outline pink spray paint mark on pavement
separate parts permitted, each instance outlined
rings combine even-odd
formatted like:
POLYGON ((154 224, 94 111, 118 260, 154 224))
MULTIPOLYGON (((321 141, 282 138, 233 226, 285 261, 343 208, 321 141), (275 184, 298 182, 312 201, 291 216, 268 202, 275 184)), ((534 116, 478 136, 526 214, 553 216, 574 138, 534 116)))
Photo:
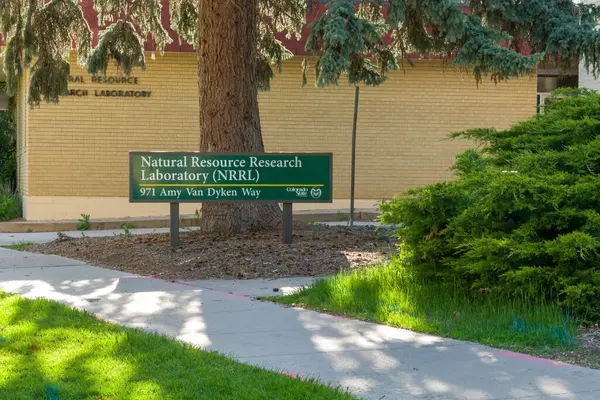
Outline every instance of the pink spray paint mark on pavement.
POLYGON ((242 299, 247 299, 251 298, 249 296, 241 295, 229 292, 217 292, 231 297, 234 297, 242 299))
POLYGON ((527 355, 526 354, 516 353, 508 351, 495 351, 496 354, 514 358, 545 364, 549 365, 566 367, 570 367, 572 365, 561 362, 545 359, 527 355))
MULTIPOLYGON (((298 379, 305 382, 308 382, 308 379, 305 378, 294 373, 291 373, 286 371, 282 371, 281 373, 294 379, 298 379)), ((315 380, 316 381, 313 381, 314 384, 328 387, 333 389, 337 389, 333 386, 329 385, 325 385, 315 380)))
POLYGON ((304 378, 300 377, 299 378, 297 374, 296 374, 284 371, 283 370, 282 374, 293 378, 296 379, 306 380, 304 378))

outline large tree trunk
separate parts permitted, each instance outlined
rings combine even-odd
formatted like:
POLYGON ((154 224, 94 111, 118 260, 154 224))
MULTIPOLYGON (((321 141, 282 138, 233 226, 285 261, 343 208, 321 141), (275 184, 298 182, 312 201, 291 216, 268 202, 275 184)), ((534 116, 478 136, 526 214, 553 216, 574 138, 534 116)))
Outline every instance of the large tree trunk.
MULTIPOLYGON (((258 27, 258 0, 200 0, 198 19, 198 64, 200 111, 200 151, 211 152, 264 152, 260 123, 256 79, 256 70, 258 27)), ((228 234, 267 229, 271 229, 281 224, 281 210, 276 203, 265 204, 247 203, 203 203, 202 208, 201 230, 228 234)))

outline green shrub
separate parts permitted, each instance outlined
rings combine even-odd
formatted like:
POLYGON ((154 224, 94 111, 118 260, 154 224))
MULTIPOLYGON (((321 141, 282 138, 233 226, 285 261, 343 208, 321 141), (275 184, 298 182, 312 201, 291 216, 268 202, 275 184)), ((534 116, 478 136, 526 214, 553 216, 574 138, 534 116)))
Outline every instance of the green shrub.
POLYGON ((1 183, 10 187, 10 192, 16 192, 17 174, 16 147, 16 138, 15 123, 11 111, 0 110, 0 183, 1 183))
POLYGON ((380 206, 384 223, 400 224, 397 234, 402 238, 402 254, 406 261, 425 274, 442 279, 458 279, 470 288, 473 295, 485 292, 538 296, 542 294, 548 298, 555 299, 587 320, 600 320, 600 175, 600 95, 587 91, 572 91, 564 99, 556 99, 545 108, 545 112, 504 131, 477 129, 451 135, 477 141, 482 145, 478 150, 469 150, 459 155, 454 166, 456 180, 415 189, 380 206))
POLYGON ((22 217, 22 205, 21 198, 19 194, 4 190, 0 187, 0 221, 5 221, 14 219, 22 217))

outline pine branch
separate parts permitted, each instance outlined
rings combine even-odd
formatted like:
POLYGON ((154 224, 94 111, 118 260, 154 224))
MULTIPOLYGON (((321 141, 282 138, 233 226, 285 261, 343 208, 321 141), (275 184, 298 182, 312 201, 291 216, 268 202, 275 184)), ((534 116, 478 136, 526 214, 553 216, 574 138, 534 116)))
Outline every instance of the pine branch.
MULTIPOLYGON (((318 86, 338 84, 341 75, 345 74, 351 84, 379 85, 385 81, 387 72, 398 68, 398 60, 409 60, 411 52, 453 58, 455 66, 471 68, 478 82, 488 75, 494 82, 530 73, 544 55, 555 58, 561 67, 570 66, 581 59, 591 73, 600 74, 600 32, 594 30, 600 15, 600 7, 585 5, 576 6, 571 0, 470 0, 472 15, 465 14, 453 0, 362 0, 357 11, 353 0, 330 0, 325 13, 312 24, 306 48, 319 57, 315 65, 318 86), (521 50, 531 52, 530 57, 520 54, 521 50)), ((90 30, 80 6, 73 0, 0 0, 0 30, 7 45, 3 56, 9 94, 15 94, 18 79, 26 68, 31 68, 30 104, 38 104, 42 101, 57 101, 66 89, 68 69, 65 59, 75 44, 80 64, 87 63, 90 73, 105 73, 112 59, 127 75, 136 67, 145 68, 144 47, 147 40, 154 40, 162 52, 172 40, 162 23, 162 8, 160 0, 92 0, 101 26, 99 45, 92 51, 90 30)), ((257 72, 260 89, 268 90, 275 68, 279 69, 291 54, 275 36, 281 31, 289 38, 300 36, 314 0, 259 0, 260 17, 257 72)), ((170 0, 171 26, 182 39, 195 46, 198 40, 197 11, 201 0, 170 0)), ((308 65, 305 61, 303 71, 303 83, 308 65)))
POLYGON ((168 33, 161 23, 162 11, 162 6, 159 0, 134 0, 130 3, 129 12, 129 18, 131 22, 141 30, 143 38, 151 34, 153 39, 157 44, 161 53, 162 54, 166 45, 171 43, 172 41, 168 33))
POLYGON ((383 36, 387 30, 385 25, 377 21, 358 18, 351 2, 347 0, 333 0, 325 14, 311 25, 311 32, 306 45, 306 49, 316 54, 322 53, 316 66, 317 80, 316 85, 320 87, 331 85, 337 85, 341 74, 346 73, 351 84, 380 85, 385 79, 385 73, 390 69, 397 69, 396 56, 383 44, 383 36), (371 59, 375 60, 374 64, 371 59))
POLYGON ((7 74, 7 87, 10 95, 14 95, 16 88, 16 81, 22 73, 23 67, 28 67, 33 59, 37 56, 37 60, 31 69, 32 74, 29 90, 29 103, 38 106, 42 99, 48 102, 57 102, 60 95, 66 94, 69 65, 64 59, 71 52, 73 40, 75 40, 81 63, 87 61, 91 47, 91 32, 80 7, 69 0, 53 0, 43 6, 38 0, 31 0, 20 16, 7 45, 5 67, 7 74), (26 19, 23 25, 23 14, 26 19))
POLYGON ((259 90, 264 91, 270 90, 270 81, 274 76, 272 65, 276 66, 280 73, 283 66, 283 62, 287 59, 292 57, 293 53, 283 46, 282 42, 276 39, 274 34, 270 27, 262 22, 259 26, 258 57, 257 70, 258 86, 259 90))
POLYGON ((139 67, 145 70, 145 57, 143 49, 144 40, 136 31, 134 26, 130 23, 122 20, 113 24, 100 33, 98 46, 94 49, 88 61, 88 72, 91 74, 106 74, 110 60, 115 60, 117 64, 126 75, 130 75, 134 67, 139 67))
POLYGON ((60 96, 65 96, 68 92, 68 77, 70 73, 70 66, 68 62, 61 58, 56 59, 49 57, 44 57, 38 59, 31 68, 31 75, 29 93, 29 104, 33 106, 39 106, 42 100, 49 102, 58 103, 60 96))
POLYGON ((22 29, 23 4, 18 0, 0 0, 0 31, 4 37, 4 41, 8 42, 13 35, 20 31, 18 27, 20 23, 22 29))
POLYGON ((471 68, 478 82, 485 76, 490 76, 495 82, 531 73, 544 54, 522 55, 504 46, 504 42, 512 38, 510 34, 482 25, 481 19, 467 14, 458 8, 454 0, 422 0, 415 2, 393 1, 394 11, 400 17, 387 18, 386 25, 382 25, 381 4, 375 1, 363 3, 357 14, 350 0, 333 0, 323 17, 314 23, 306 48, 316 54, 322 53, 317 72, 317 87, 337 83, 342 72, 347 75, 351 84, 362 83, 369 85, 380 85, 385 79, 385 73, 391 69, 397 69, 396 60, 401 57, 408 58, 409 46, 421 54, 449 56, 456 53, 455 65, 471 68), (383 38, 392 26, 391 43, 384 45, 383 38), (405 20, 397 27, 392 27, 401 18, 405 20))
POLYGON ((171 26, 173 30, 178 33, 179 39, 179 44, 181 45, 182 39, 193 45, 195 47, 197 45, 198 23, 197 8, 198 10, 198 0, 171 0, 169 5, 170 9, 171 26))
POLYGON ((288 39, 294 36, 300 39, 303 25, 306 23, 306 0, 260 0, 259 5, 259 9, 260 17, 262 22, 268 24, 277 32, 285 32, 288 39))
MULTIPOLYGON (((547 57, 553 57, 561 70, 567 70, 582 57, 588 70, 594 74, 599 72, 598 68, 600 43, 600 36, 594 29, 598 22, 600 14, 600 6, 580 4, 576 6, 573 2, 564 0, 534 0, 515 2, 507 0, 475 0, 470 3, 474 14, 482 18, 490 28, 507 31, 515 40, 520 39, 528 48, 537 53, 545 53, 547 57)), ((522 43, 513 43, 513 48, 520 48, 522 43)))
MULTIPOLYGON (((18 80, 22 75, 23 71, 23 60, 22 56, 23 52, 23 38, 21 34, 16 34, 8 41, 4 56, 4 69, 6 76, 6 91, 9 96, 16 96, 18 80)), ((19 33, 22 29, 22 23, 17 23, 16 28, 19 33)))

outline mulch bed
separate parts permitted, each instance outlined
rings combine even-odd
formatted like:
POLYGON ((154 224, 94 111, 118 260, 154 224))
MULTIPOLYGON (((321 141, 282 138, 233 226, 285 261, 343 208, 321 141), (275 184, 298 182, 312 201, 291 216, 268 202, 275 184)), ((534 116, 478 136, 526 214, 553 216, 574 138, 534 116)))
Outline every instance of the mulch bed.
POLYGON ((181 234, 182 247, 172 250, 168 234, 155 234, 98 238, 84 238, 60 240, 50 243, 31 246, 26 250, 46 254, 53 254, 84 261, 100 266, 145 276, 152 276, 169 280, 230 279, 276 278, 298 276, 324 276, 376 263, 386 259, 396 250, 396 241, 391 236, 392 231, 377 229, 373 227, 333 227, 295 224, 293 245, 282 245, 280 231, 252 233, 228 237, 216 235, 204 235, 198 232, 186 232, 181 234))

